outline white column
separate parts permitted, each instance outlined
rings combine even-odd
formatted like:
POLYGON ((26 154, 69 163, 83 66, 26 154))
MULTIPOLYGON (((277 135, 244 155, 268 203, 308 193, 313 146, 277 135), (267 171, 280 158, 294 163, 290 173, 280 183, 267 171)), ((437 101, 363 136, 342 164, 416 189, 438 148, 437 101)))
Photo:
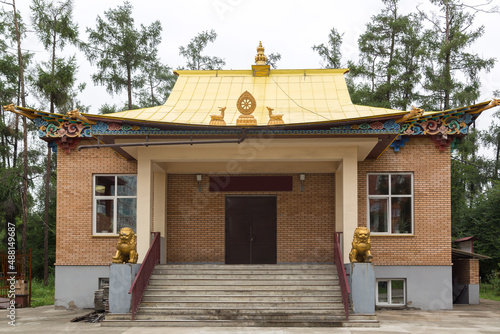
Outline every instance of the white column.
POLYGON ((142 154, 143 150, 139 150, 139 153, 137 163, 137 249, 139 257, 137 262, 141 264, 150 246, 152 206, 152 185, 153 179, 152 164, 151 160, 146 157, 142 154))
POLYGON ((161 263, 164 264, 166 263, 165 253, 166 241, 166 174, 163 172, 156 172, 155 170, 154 175, 154 232, 160 232, 162 239, 162 246, 161 263))
POLYGON ((339 226, 336 231, 343 231, 343 241, 341 246, 343 250, 343 259, 344 263, 349 263, 349 254, 354 231, 358 224, 358 172, 357 149, 355 146, 343 159, 339 174, 336 178, 336 182, 341 182, 341 184, 335 187, 340 192, 336 192, 336 198, 341 195, 341 199, 336 200, 336 210, 340 210, 336 215, 336 219, 342 218, 342 220, 336 222, 339 226))
MULTIPOLYGON (((343 187, 343 163, 341 163, 335 173, 335 232, 343 232, 344 210, 343 204, 344 200, 343 187)), ((342 242, 339 246, 342 254, 344 253, 343 248, 342 242)), ((342 239, 339 239, 339 242, 341 242, 345 239, 342 236, 342 239)))

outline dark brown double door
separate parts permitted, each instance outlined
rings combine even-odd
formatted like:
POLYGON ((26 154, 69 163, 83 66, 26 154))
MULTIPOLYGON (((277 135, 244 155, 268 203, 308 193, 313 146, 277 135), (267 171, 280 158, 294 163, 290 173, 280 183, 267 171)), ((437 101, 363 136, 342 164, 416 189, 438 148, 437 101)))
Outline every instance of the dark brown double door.
POLYGON ((226 264, 276 264, 277 252, 277 202, 275 196, 226 196, 226 247, 225 251, 226 259, 226 264))

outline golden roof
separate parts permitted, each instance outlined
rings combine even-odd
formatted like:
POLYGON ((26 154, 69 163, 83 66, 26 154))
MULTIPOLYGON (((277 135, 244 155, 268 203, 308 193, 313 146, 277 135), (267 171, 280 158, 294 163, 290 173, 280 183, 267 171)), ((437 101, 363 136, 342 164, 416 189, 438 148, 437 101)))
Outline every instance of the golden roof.
POLYGON ((167 101, 161 106, 125 111, 107 115, 105 116, 145 121, 199 125, 209 125, 212 115, 220 113, 218 108, 225 108, 225 121, 228 126, 235 126, 240 113, 235 105, 243 92, 247 91, 256 99, 256 107, 253 113, 258 125, 268 125, 269 113, 267 107, 273 108, 275 113, 283 114, 284 124, 296 124, 350 120, 408 113, 404 111, 356 105, 351 102, 344 76, 348 69, 307 69, 305 70, 271 70, 268 77, 254 77, 252 70, 237 70, 177 71, 178 79, 167 101))

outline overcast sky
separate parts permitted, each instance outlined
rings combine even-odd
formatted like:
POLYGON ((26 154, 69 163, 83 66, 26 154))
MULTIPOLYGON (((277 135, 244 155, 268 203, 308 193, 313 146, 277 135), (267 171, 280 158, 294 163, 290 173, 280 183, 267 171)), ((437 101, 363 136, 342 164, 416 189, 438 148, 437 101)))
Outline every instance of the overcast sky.
MULTIPOLYGON (((329 32, 333 26, 343 35, 342 62, 357 58, 358 52, 357 42, 359 35, 364 32, 366 23, 383 8, 383 2, 376 0, 354 0, 350 1, 324 0, 188 0, 130 0, 134 7, 133 16, 137 25, 142 24, 148 25, 158 19, 163 26, 162 42, 158 49, 162 61, 174 69, 185 65, 185 60, 179 56, 178 47, 185 45, 201 31, 214 29, 218 35, 217 40, 205 50, 205 54, 221 57, 226 61, 225 69, 250 69, 253 63, 257 45, 261 41, 266 49, 265 53, 279 52, 283 58, 277 64, 280 69, 322 68, 321 58, 311 49, 314 44, 326 43, 329 32)), ((83 104, 91 106, 90 113, 97 113, 98 108, 104 103, 122 105, 126 102, 126 93, 110 96, 102 86, 94 86, 89 76, 96 71, 80 52, 68 47, 65 51, 69 54, 77 54, 79 68, 78 77, 79 82, 87 82, 87 88, 79 97, 83 104)), ((500 46, 498 34, 500 33, 500 14, 489 14, 477 13, 475 26, 485 25, 485 33, 481 40, 473 46, 474 51, 484 58, 494 57, 500 59, 500 46)), ((81 39, 86 40, 87 35, 85 31, 87 27, 95 28, 97 15, 104 16, 104 11, 122 4, 122 0, 74 0, 74 18, 79 26, 81 39)), ((499 61, 490 73, 481 73, 482 85, 480 102, 492 98, 492 91, 500 89, 500 66, 499 61)), ((32 32, 22 47, 34 51, 39 59, 48 56, 32 32)), ((416 6, 420 4, 420 8, 433 8, 428 5, 429 0, 401 0, 401 10, 403 14, 416 11, 416 6)), ((16 0, 18 9, 27 21, 31 0, 16 0)), ((479 127, 485 128, 489 122, 491 112, 480 117, 479 127)), ((495 0, 495 5, 500 5, 500 0, 495 0)), ((2 5, 6 10, 10 10, 9 6, 2 5)), ((474 0, 469 3, 480 2, 474 0)))

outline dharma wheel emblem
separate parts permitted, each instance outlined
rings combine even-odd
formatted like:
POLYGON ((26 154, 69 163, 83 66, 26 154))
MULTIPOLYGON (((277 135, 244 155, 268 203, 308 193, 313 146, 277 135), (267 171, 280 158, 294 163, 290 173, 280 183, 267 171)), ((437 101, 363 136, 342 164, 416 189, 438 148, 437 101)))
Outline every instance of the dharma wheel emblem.
POLYGON ((238 110, 241 114, 237 120, 236 125, 241 126, 253 126, 257 125, 257 121, 252 114, 256 108, 256 101, 254 97, 247 91, 241 94, 241 95, 237 101, 236 105, 238 110))
POLYGON ((237 107, 238 111, 245 115, 249 115, 255 111, 256 105, 256 101, 254 97, 247 91, 245 91, 239 98, 237 102, 237 107))

